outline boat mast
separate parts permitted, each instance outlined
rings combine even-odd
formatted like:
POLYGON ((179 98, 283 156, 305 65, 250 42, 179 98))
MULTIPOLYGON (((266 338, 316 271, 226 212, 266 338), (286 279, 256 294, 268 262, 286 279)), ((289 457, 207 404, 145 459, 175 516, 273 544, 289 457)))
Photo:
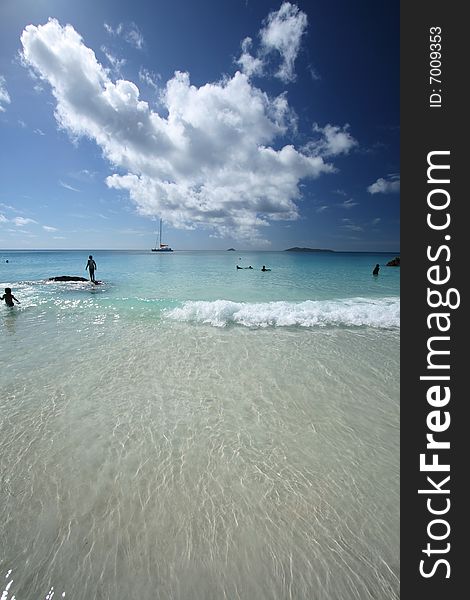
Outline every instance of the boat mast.
POLYGON ((162 219, 160 219, 160 230, 159 237, 160 245, 160 249, 162 246, 162 219))

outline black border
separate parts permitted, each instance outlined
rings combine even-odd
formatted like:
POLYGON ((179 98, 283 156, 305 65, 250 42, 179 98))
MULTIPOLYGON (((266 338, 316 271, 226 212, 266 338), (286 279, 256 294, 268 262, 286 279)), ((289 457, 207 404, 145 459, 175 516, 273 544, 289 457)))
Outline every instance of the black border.
POLYGON ((465 239, 470 237, 465 218, 468 195, 464 187, 467 173, 465 143, 468 127, 464 103, 468 106, 465 89, 468 85, 468 66, 465 61, 468 36, 468 23, 463 14, 464 3, 448 1, 407 2, 402 0, 400 7, 401 42, 400 46, 401 176, 401 352, 401 487, 400 491, 401 531, 401 600, 465 598, 467 566, 466 561, 466 522, 464 512, 467 502, 464 488, 466 481, 466 458, 469 454, 463 439, 469 437, 467 412, 468 394, 465 389, 466 349, 466 332, 470 330, 465 320, 466 278, 465 239), (425 451, 427 427, 426 416, 431 409, 425 399, 429 383, 418 380, 426 372, 427 340, 430 335, 425 320, 430 310, 427 304, 427 270, 430 265, 426 255, 427 245, 438 246, 443 242, 444 232, 432 231, 427 225, 427 153, 434 150, 450 150, 450 163, 451 225, 446 234, 450 234, 451 259, 448 263, 452 273, 449 286, 457 288, 461 296, 460 308, 451 311, 450 352, 451 399, 447 408, 451 415, 451 425, 445 435, 452 445, 447 452, 451 467, 450 494, 451 508, 446 517, 452 527, 448 540, 451 545, 447 558, 451 566, 450 578, 445 578, 446 570, 440 567, 432 578, 424 579, 419 572, 419 562, 426 557, 422 552, 428 541, 426 529, 431 518, 426 507, 426 497, 417 493, 427 476, 419 471, 419 455, 425 451), (431 108, 429 104, 430 85, 429 78, 429 29, 434 26, 442 27, 442 108, 431 108))

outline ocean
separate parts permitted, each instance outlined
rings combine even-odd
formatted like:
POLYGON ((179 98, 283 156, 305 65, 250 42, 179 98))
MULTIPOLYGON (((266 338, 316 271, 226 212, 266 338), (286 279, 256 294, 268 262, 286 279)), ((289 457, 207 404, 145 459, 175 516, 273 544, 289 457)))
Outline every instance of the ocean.
POLYGON ((395 254, 365 253, 199 252, 97 251, 0 251, 0 288, 9 287, 22 303, 14 308, 0 307, 1 350, 0 431, 0 570, 2 599, 31 600, 40 598, 103 599, 255 600, 260 599, 350 600, 399 599, 399 268, 384 266, 395 254), (84 275, 89 252, 97 262, 100 285, 48 281, 49 276, 84 275), (376 263, 382 265, 378 277, 371 276, 376 263))

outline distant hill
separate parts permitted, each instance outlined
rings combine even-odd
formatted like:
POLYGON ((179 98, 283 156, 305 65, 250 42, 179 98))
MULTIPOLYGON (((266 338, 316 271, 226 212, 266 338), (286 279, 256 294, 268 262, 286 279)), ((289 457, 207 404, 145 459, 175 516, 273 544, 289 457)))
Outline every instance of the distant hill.
POLYGON ((306 248, 304 247, 293 247, 288 249, 284 251, 297 252, 334 252, 333 250, 329 249, 306 248))
POLYGON ((227 249, 227 251, 235 251, 235 249, 234 248, 231 248, 227 249))

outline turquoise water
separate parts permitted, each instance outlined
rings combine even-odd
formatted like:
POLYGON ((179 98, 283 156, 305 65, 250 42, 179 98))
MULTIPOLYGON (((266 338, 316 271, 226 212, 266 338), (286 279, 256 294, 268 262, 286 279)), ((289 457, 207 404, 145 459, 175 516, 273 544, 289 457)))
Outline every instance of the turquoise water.
MULTIPOLYGON (((86 284, 48 282, 47 278, 58 275, 72 275, 85 276, 86 253, 72 251, 67 252, 3 252, 0 265, 0 283, 12 285, 23 298, 23 309, 36 304, 57 306, 64 302, 86 303, 91 300, 96 307, 115 307, 122 311, 135 310, 147 316, 160 317, 162 310, 174 308, 188 308, 185 302, 201 302, 229 301, 246 305, 279 302, 292 303, 273 312, 273 316, 287 316, 288 312, 299 308, 299 303, 310 301, 317 302, 315 306, 302 305, 305 319, 294 320, 294 324, 309 324, 308 315, 335 319, 335 313, 344 303, 345 309, 335 322, 354 325, 354 306, 368 310, 369 318, 364 314, 364 325, 399 326, 399 269, 382 266, 380 277, 371 277, 371 270, 376 263, 384 265, 393 255, 378 254, 340 253, 303 254, 282 252, 237 254, 230 252, 175 252, 171 254, 155 255, 148 252, 132 252, 102 251, 93 253, 98 265, 96 276, 105 282, 99 287, 86 284), (253 266, 253 270, 236 270, 237 264, 243 267, 253 266), (265 264, 273 271, 264 273, 260 269, 265 264)), ((266 324, 258 319, 253 308, 253 324, 266 324)), ((196 306, 209 311, 210 307, 201 304, 196 306)), ((214 311, 223 310, 219 302, 214 311)))
POLYGON ((84 276, 88 252, 4 252, 0 252, 0 287, 10 286, 21 304, 13 309, 0 306, 1 349, 0 442, 0 573, 8 574, 4 587, 18 600, 45 597, 52 587, 56 597, 125 599, 300 598, 311 599, 398 598, 399 410, 399 269, 384 266, 395 255, 341 253, 327 254, 186 252, 158 255, 147 252, 93 251, 102 284, 48 282, 47 277, 66 274, 84 276), (383 265, 377 279, 370 275, 376 262, 383 265), (236 270, 236 265, 253 266, 253 270, 236 270), (261 273, 263 263, 273 271, 261 273))

